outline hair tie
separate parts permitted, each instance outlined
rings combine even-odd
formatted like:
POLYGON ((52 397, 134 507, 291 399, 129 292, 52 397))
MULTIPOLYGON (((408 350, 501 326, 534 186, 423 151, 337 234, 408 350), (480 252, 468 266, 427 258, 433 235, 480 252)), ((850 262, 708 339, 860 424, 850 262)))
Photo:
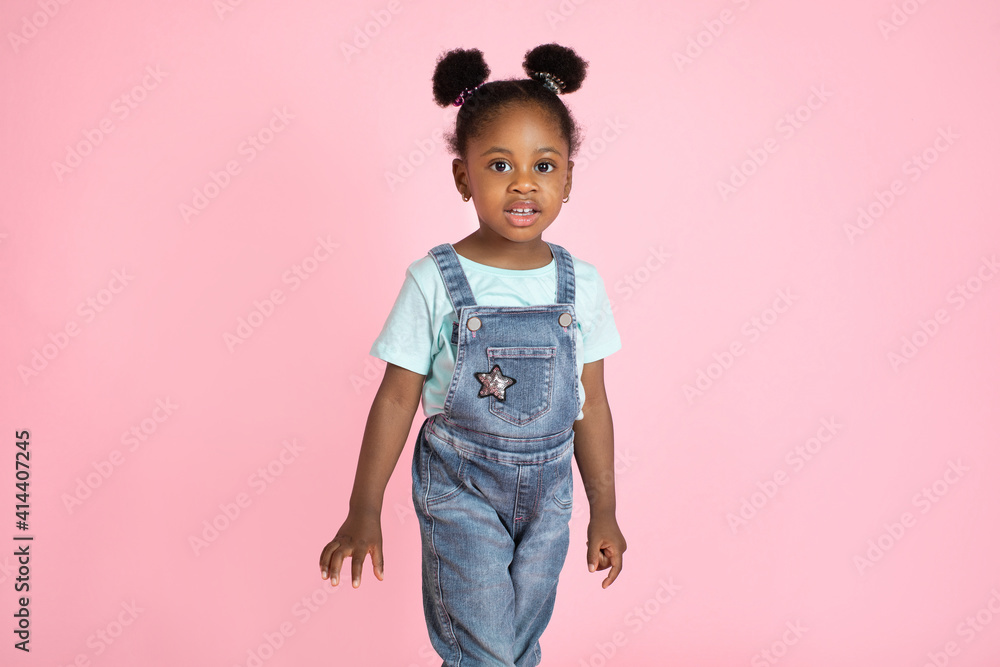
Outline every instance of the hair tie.
POLYGON ((456 99, 453 103, 454 106, 462 106, 477 89, 485 83, 485 81, 472 88, 464 88, 456 99))
POLYGON ((553 92, 557 94, 562 94, 562 91, 565 87, 565 83, 560 79, 551 73, 529 70, 528 71, 529 76, 539 81, 540 82, 553 92))

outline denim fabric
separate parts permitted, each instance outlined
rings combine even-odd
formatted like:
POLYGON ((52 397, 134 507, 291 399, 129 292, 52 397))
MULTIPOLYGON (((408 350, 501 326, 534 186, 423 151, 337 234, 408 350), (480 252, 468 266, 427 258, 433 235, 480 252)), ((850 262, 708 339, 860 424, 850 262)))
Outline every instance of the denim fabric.
POLYGON ((413 499, 421 530, 423 607, 432 646, 443 659, 442 667, 534 667, 541 661, 540 637, 552 617, 559 574, 567 557, 573 489, 573 423, 580 409, 575 352, 575 283, 571 255, 558 245, 549 244, 557 265, 557 287, 554 304, 523 307, 485 307, 477 305, 452 245, 445 243, 429 251, 437 263, 458 316, 456 365, 443 410, 424 421, 417 438, 412 465, 413 499), (481 396, 484 383, 476 375, 489 373, 496 365, 505 378, 514 379, 503 391, 481 396))

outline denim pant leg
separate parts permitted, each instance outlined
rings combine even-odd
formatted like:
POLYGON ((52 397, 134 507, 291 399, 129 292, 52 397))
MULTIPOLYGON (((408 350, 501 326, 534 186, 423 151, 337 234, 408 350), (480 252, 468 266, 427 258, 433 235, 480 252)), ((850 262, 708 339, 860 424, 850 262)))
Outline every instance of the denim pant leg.
POLYGON ((514 667, 515 596, 509 568, 514 556, 514 540, 490 499, 475 490, 476 464, 448 444, 435 438, 426 441, 423 430, 415 450, 413 472, 413 500, 420 527, 422 547, 422 585, 424 610, 432 647, 444 658, 443 667, 514 667))
POLYGON ((425 616, 433 648, 444 658, 443 667, 536 667, 541 657, 539 639, 552 617, 558 579, 568 551, 573 486, 571 446, 555 459, 524 464, 493 461, 458 449, 422 429, 415 451, 413 471, 414 504, 420 525, 422 546, 422 585, 425 616))
POLYGON ((515 606, 515 640, 514 651, 516 667, 536 667, 541 659, 540 638, 550 621, 553 613, 559 576, 567 557, 569 542, 569 523, 572 513, 573 480, 571 462, 573 453, 570 449, 558 459, 543 463, 540 472, 542 481, 536 514, 520 528, 510 572, 514 586, 515 606))

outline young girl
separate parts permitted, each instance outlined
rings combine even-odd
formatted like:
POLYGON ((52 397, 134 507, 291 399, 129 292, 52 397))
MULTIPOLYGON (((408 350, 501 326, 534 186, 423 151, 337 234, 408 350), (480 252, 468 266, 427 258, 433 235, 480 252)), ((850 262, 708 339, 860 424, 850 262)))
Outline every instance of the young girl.
POLYGON ((616 520, 612 421, 603 383, 603 358, 621 348, 604 285, 594 266, 541 239, 569 197, 574 154, 579 147, 579 128, 559 96, 579 89, 588 64, 569 48, 550 43, 528 51, 523 64, 529 78, 485 82, 490 72, 479 50, 453 50, 439 58, 432 81, 436 103, 459 106, 455 132, 449 136, 455 184, 465 201, 473 200, 480 228, 455 244, 441 244, 409 266, 402 288, 371 354, 388 362, 368 417, 346 521, 320 554, 321 575, 337 586, 343 561, 350 555, 353 586, 358 588, 366 555, 370 553, 375 577, 384 579, 380 517, 385 487, 402 451, 421 396, 426 417, 416 440, 412 465, 413 500, 421 531, 423 605, 431 642, 446 666, 539 665, 541 654, 539 640, 552 615, 558 578, 567 554, 573 495, 572 459, 574 452, 590 505, 587 558, 590 572, 611 568, 602 585, 607 588, 620 573, 626 544, 616 520))

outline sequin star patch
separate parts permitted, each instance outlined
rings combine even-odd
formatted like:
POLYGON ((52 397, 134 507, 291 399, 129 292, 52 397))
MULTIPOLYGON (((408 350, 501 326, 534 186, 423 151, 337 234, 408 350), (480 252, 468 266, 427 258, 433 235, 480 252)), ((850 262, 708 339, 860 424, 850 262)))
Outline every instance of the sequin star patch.
POLYGON ((499 401, 505 401, 505 390, 516 382, 515 378, 504 376, 499 366, 495 364, 489 373, 475 373, 476 378, 483 384, 478 393, 479 397, 495 396, 499 401))

